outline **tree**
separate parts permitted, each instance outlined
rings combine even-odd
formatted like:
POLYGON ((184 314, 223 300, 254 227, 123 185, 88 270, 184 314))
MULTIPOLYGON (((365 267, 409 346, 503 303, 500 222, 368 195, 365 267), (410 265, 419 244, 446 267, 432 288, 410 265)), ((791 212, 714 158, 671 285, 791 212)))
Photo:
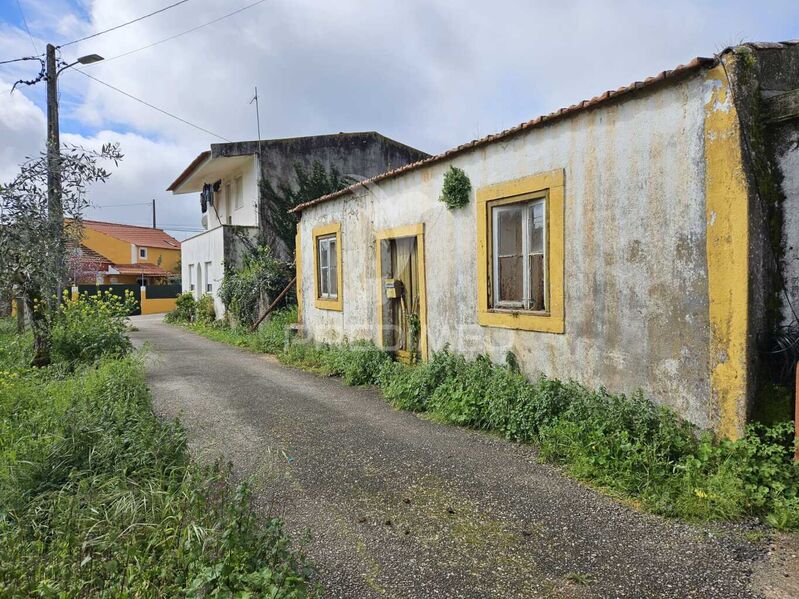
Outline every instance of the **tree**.
MULTIPOLYGON (((296 216, 288 211, 301 203, 344 189, 352 183, 351 179, 341 175, 334 165, 328 171, 319 160, 313 162, 309 173, 301 164, 295 164, 294 169, 297 182, 297 186, 293 188, 285 184, 279 184, 276 190, 266 176, 261 183, 261 222, 272 228, 278 239, 282 241, 292 255, 295 247, 296 216)), ((279 250, 276 255, 281 256, 279 250)))
POLYGON ((57 295, 69 276, 65 243, 78 244, 81 236, 81 218, 89 204, 86 195, 87 186, 93 183, 106 181, 111 174, 100 165, 100 161, 113 161, 117 166, 122 157, 117 144, 105 144, 99 152, 71 145, 64 145, 59 161, 62 182, 61 199, 64 215, 71 220, 65 228, 63 222, 50 220, 48 208, 48 160, 46 152, 26 160, 21 166, 19 174, 9 183, 0 185, 0 283, 8 288, 15 286, 20 291, 31 314, 34 337, 34 366, 44 366, 50 363, 50 332, 53 316, 60 300, 57 295))

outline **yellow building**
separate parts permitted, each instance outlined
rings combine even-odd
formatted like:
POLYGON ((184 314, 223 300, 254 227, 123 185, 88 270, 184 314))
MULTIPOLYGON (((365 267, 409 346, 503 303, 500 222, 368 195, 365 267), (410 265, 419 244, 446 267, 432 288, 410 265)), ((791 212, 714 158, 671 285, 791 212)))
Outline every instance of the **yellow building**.
POLYGON ((78 262, 80 266, 75 270, 81 274, 75 277, 77 283, 100 284, 140 284, 145 285, 165 282, 171 277, 180 277, 181 243, 160 229, 113 223, 85 220, 83 226, 78 262), (99 261, 98 268, 91 268, 87 257, 100 255, 103 260, 99 261), (93 271, 93 276, 85 275, 89 270, 93 271))

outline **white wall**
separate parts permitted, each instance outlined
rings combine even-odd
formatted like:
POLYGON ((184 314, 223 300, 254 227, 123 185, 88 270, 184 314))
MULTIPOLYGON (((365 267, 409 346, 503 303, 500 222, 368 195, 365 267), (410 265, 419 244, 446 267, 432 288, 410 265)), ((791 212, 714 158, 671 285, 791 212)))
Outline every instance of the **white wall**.
POLYGON ((222 176, 220 191, 215 194, 215 207, 208 207, 208 228, 214 228, 222 224, 228 224, 248 226, 257 226, 257 200, 258 196, 257 181, 257 157, 252 157, 245 167, 233 169, 222 176), (236 209, 234 197, 227 199, 226 194, 226 184, 230 183, 231 189, 231 195, 234 195, 235 179, 242 176, 243 196, 243 204, 241 208, 236 209), (231 223, 228 223, 228 216, 232 216, 231 223))
POLYGON ((224 306, 218 297, 218 287, 222 280, 224 272, 224 227, 218 227, 190 238, 181 243, 182 292, 189 292, 191 283, 197 284, 198 276, 198 268, 200 273, 201 286, 194 289, 195 298, 201 297, 205 292, 206 283, 204 263, 210 261, 209 277, 212 288, 211 294, 214 298, 215 311, 218 317, 224 314, 224 306), (194 276, 190 280, 189 273, 189 264, 194 264, 194 276))
POLYGON ((543 374, 564 380, 575 379, 589 386, 630 393, 642 388, 648 397, 669 405, 701 427, 713 427, 715 415, 710 407, 704 181, 704 107, 709 91, 701 75, 678 83, 637 93, 624 100, 590 110, 383 182, 358 197, 350 196, 306 209, 301 218, 302 253, 303 323, 310 338, 334 342, 347 338, 378 340, 375 232, 381 229, 424 222, 425 228, 428 340, 430 351, 441 350, 445 344, 471 357, 483 352, 500 362, 508 350, 514 351, 527 375, 543 374), (565 169, 565 335, 482 327, 477 324, 476 205, 473 191, 468 207, 450 212, 439 200, 444 173, 451 163, 465 170, 475 189, 554 169, 565 169), (342 223, 343 312, 325 311, 314 307, 312 228, 332 221, 342 223))

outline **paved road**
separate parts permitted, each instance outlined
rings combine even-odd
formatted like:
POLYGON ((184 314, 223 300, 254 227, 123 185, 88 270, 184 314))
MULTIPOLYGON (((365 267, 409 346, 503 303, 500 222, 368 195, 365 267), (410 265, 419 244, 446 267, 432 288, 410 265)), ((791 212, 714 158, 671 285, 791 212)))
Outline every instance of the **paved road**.
POLYGON ((137 317, 134 341, 149 344, 148 376, 157 412, 164 417, 180 417, 187 430, 192 452, 205 460, 222 456, 233 463, 239 476, 254 476, 257 507, 265 513, 279 514, 297 539, 308 529, 312 536, 307 548, 328 597, 664 597, 758 597, 750 587, 751 573, 764 551, 746 541, 741 528, 695 527, 640 513, 560 474, 557 469, 537 463, 532 449, 478 433, 435 423, 390 408, 373 389, 345 387, 339 380, 323 378, 282 366, 272 359, 213 342, 162 322, 156 317, 137 317))

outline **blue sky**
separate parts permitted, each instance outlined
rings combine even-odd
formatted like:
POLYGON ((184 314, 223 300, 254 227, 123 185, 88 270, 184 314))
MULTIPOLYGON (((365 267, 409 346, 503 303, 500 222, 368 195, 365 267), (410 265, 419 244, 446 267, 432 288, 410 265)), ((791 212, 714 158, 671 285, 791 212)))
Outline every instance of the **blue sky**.
MULTIPOLYGON (((229 139, 255 138, 255 114, 248 103, 255 85, 260 89, 264 137, 278 137, 373 129, 429 152, 437 152, 656 73, 744 40, 774 41, 799 38, 799 4, 796 0, 728 1, 561 0, 557 2, 496 0, 490 3, 448 0, 339 0, 335 3, 312 0, 270 0, 214 25, 129 56, 87 67, 91 75, 229 139)), ((198 226, 199 214, 193 198, 169 196, 164 189, 191 159, 217 139, 124 97, 76 72, 65 72, 60 79, 61 126, 67 140, 89 145, 118 140, 126 157, 107 185, 92 191, 97 205, 120 207, 96 209, 94 217, 136 223, 146 220, 146 208, 125 205, 157 198, 165 223, 198 226)), ((135 18, 169 4, 171 0, 19 0, 40 51, 47 41, 63 43, 135 18)), ((194 0, 141 22, 63 49, 65 61, 93 52, 111 58, 210 21, 253 0, 194 0)), ((43 84, 0 95, 0 178, 8 178, 25 155, 39 151, 44 143, 43 84)), ((15 0, 0 0, 0 61, 34 52, 15 0)), ((35 62, 0 66, 0 90, 9 88, 15 79, 35 75, 35 62)))

